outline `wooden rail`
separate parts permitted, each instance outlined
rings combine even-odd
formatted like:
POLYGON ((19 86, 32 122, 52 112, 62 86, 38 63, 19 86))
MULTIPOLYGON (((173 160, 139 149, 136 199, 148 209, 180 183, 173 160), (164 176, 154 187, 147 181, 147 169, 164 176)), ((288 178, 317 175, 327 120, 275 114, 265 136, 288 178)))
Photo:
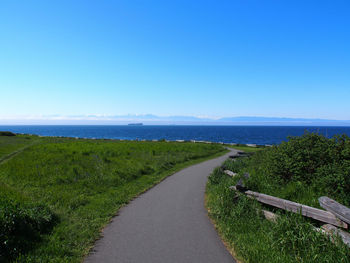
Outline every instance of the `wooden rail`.
POLYGON ((344 244, 345 244, 350 247, 350 234, 342 230, 341 230, 334 226, 330 224, 325 224, 327 225, 324 225, 320 228, 323 230, 329 235, 333 236, 334 235, 338 235, 340 237, 344 244))
POLYGON ((321 207, 332 213, 338 218, 347 223, 350 224, 350 209, 332 199, 329 198, 325 196, 319 198, 319 202, 321 207))
POLYGON ((229 170, 224 170, 224 173, 232 177, 236 176, 237 174, 229 170))
MULTIPOLYGON (((350 248, 350 233, 349 233, 337 228, 336 226, 347 229, 350 222, 350 208, 343 205, 328 197, 323 196, 319 198, 320 206, 326 210, 323 210, 276 197, 252 191, 248 190, 244 183, 242 177, 235 186, 230 186, 229 189, 242 192, 251 198, 255 199, 260 202, 265 204, 279 208, 284 210, 302 214, 304 216, 309 217, 322 222, 327 223, 320 228, 313 227, 315 231, 321 232, 329 236, 331 241, 335 242, 335 236, 337 236, 350 248)), ((276 222, 279 216, 267 210, 261 210, 265 218, 272 222, 276 222)), ((236 174, 229 170, 225 170, 224 173, 234 177, 236 174)), ((249 180, 249 174, 245 174, 244 178, 249 180)))
POLYGON ((328 223, 340 227, 347 228, 348 226, 347 224, 336 217, 333 213, 319 209, 304 205, 298 203, 283 199, 272 196, 251 191, 246 191, 245 194, 254 198, 260 202, 273 206, 289 211, 296 213, 300 213, 304 216, 312 218, 322 222, 328 223))

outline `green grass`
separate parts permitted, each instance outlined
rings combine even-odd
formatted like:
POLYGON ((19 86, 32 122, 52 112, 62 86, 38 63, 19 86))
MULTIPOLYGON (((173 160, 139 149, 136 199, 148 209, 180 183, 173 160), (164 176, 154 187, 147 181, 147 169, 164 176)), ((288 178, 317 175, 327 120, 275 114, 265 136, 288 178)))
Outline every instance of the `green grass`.
POLYGON ((228 147, 238 150, 243 151, 248 153, 252 153, 260 151, 265 148, 263 147, 255 147, 240 145, 235 146, 231 145, 227 145, 228 147))
POLYGON ((35 136, 31 136, 19 135, 11 137, 7 136, 1 136, 0 134, 0 161, 8 155, 23 148, 36 142, 40 139, 39 137, 35 136))
MULTIPOLYGON (((3 215, 3 222, 7 222, 8 215, 20 211, 28 217, 28 228, 36 230, 36 226, 33 222, 41 221, 45 218, 50 218, 49 224, 53 226, 47 231, 38 232, 40 238, 36 238, 31 247, 24 247, 17 260, 21 262, 80 262, 87 253, 94 242, 99 236, 99 232, 117 212, 120 208, 136 196, 174 172, 184 167, 224 153, 224 148, 219 145, 192 143, 156 142, 123 142, 108 140, 80 140, 65 138, 39 138, 40 142, 29 147, 0 165, 0 188, 2 192, 2 198, 10 200, 10 209, 8 214, 3 215), (45 207, 46 214, 32 215, 32 207, 36 204, 45 207)), ((24 146, 17 143, 18 147, 12 149, 17 150, 24 146)))
POLYGON ((209 178, 206 191, 208 211, 222 237, 226 242, 244 262, 341 262, 350 262, 350 249, 339 240, 334 244, 324 235, 311 229, 314 227, 319 227, 323 224, 314 220, 267 206, 229 189, 229 186, 235 185, 245 172, 249 172, 250 178, 244 182, 251 190, 280 197, 312 206, 319 207, 317 199, 323 195, 328 196, 348 206, 349 195, 350 163, 350 139, 346 136, 328 139, 316 134, 307 134, 297 138, 293 138, 288 142, 259 152, 248 158, 235 161, 227 160, 223 165, 225 169, 229 169, 239 174, 235 179, 224 174, 221 169, 216 169, 209 178), (276 213, 280 216, 276 224, 265 219, 261 212, 262 208, 276 213))

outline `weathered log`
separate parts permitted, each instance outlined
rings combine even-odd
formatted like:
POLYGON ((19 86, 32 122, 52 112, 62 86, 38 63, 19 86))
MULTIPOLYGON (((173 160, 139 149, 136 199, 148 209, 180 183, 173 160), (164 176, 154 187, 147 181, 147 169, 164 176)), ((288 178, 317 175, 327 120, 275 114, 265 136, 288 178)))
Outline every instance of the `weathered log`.
MULTIPOLYGON (((287 200, 251 191, 246 191, 245 194, 253 197, 260 202, 273 206, 289 211, 296 213, 301 213, 303 216, 310 217, 319 221, 335 225, 340 227, 347 228, 347 224, 339 219, 335 217, 335 215, 330 212, 315 208, 287 200)), ((236 187, 238 190, 237 184, 236 187)))
POLYGON ((242 157, 246 157, 251 155, 252 154, 241 151, 239 151, 231 155, 229 155, 229 158, 234 159, 242 157))
POLYGON ((267 210, 261 210, 266 219, 272 222, 276 222, 279 216, 276 214, 267 210))
MULTIPOLYGON (((245 186, 245 185, 242 178, 240 179, 239 180, 236 185, 236 188, 238 191, 245 192, 249 189, 245 186)), ((249 173, 246 173, 242 176, 246 179, 250 178, 249 177, 249 173)))
POLYGON ((319 200, 320 206, 332 213, 338 218, 347 223, 350 224, 350 209, 347 207, 339 203, 332 199, 325 196, 323 196, 319 198, 319 200))
POLYGON ((334 226, 330 224, 325 224, 327 225, 323 225, 322 228, 326 233, 333 235, 338 235, 340 237, 344 244, 345 244, 350 247, 350 234, 342 230, 341 230, 334 226))
POLYGON ((246 192, 248 189, 244 184, 243 180, 241 179, 240 178, 236 185, 236 189, 239 191, 244 192, 246 192))
MULTIPOLYGON (((350 233, 344 231, 338 228, 331 224, 326 224, 319 228, 313 227, 313 230, 320 232, 326 235, 330 236, 330 240, 334 243, 334 236, 337 235, 340 237, 344 244, 345 244, 350 247, 350 233)), ((279 216, 276 214, 272 212, 265 210, 261 210, 261 211, 266 219, 272 222, 276 222, 279 216)), ((246 192, 247 196, 252 198, 257 199, 256 195, 252 195, 253 191, 248 191, 246 192)), ((302 209, 308 208, 312 208, 307 206, 296 203, 295 204, 302 206, 301 210, 302 212, 303 210, 302 209)), ((232 189, 230 190, 237 190, 236 186, 232 186, 228 188, 232 189)), ((286 208, 285 208, 277 206, 278 207, 289 211, 293 211, 286 208)), ((282 199, 280 200, 291 202, 289 203, 294 203, 290 201, 282 199)), ((328 212, 318 209, 316 209, 322 212, 328 212)), ((263 203, 267 203, 260 200, 257 200, 263 203)), ((346 223, 342 222, 343 226, 347 224, 346 223)), ((259 193, 258 193, 260 195, 264 195, 259 193)), ((318 220, 320 219, 316 218, 314 218, 318 220)), ((315 217, 309 216, 313 218, 315 217)), ((259 210, 256 211, 259 212, 259 210)), ((278 199, 280 198, 275 198, 278 199)), ((310 215, 305 215, 308 216, 310 215)))
POLYGON ((224 170, 224 173, 232 177, 236 176, 237 174, 229 170, 224 170))

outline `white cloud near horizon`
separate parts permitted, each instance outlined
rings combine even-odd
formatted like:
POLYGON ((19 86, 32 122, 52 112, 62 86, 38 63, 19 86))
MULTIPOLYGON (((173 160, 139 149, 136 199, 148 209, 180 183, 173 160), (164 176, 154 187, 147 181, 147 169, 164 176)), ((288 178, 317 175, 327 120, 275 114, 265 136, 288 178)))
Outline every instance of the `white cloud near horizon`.
POLYGON ((348 122, 349 120, 343 119, 338 119, 306 118, 284 117, 251 116, 244 116, 216 117, 201 115, 203 116, 161 116, 150 114, 137 114, 119 115, 97 114, 75 115, 63 115, 55 114, 53 115, 0 115, 0 122, 23 121, 27 122, 34 121, 67 121, 71 122, 76 121, 91 121, 124 122, 132 122, 136 121, 143 122, 160 122, 164 121, 181 122, 197 122, 195 121, 204 122, 214 122, 219 121, 223 118, 227 118, 238 119, 232 121, 263 121, 264 118, 269 119, 276 119, 276 121, 280 121, 287 118, 287 121, 295 120, 326 121, 343 121, 348 122), (245 118, 245 120, 239 120, 239 118, 245 118), (251 120, 248 118, 252 118, 251 120))

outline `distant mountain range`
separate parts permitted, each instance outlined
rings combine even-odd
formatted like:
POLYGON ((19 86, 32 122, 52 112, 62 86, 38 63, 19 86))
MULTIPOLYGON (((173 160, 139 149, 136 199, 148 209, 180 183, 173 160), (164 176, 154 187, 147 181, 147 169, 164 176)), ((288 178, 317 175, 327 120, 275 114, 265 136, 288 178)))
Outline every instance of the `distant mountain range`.
POLYGON ((222 118, 218 120, 219 122, 236 123, 244 123, 267 125, 322 125, 327 126, 329 125, 334 126, 338 125, 345 126, 350 126, 350 120, 341 120, 319 119, 296 118, 267 117, 232 117, 230 118, 222 118))
POLYGON ((94 125, 102 124, 100 125, 122 125, 132 123, 142 123, 145 125, 253 125, 286 126, 350 126, 350 120, 311 119, 303 118, 292 118, 270 117, 252 117, 246 116, 234 117, 216 118, 218 119, 190 116, 160 116, 149 114, 143 115, 82 115, 62 116, 58 115, 21 117, 22 118, 4 118, 0 117, 0 125, 23 124, 35 124, 46 125, 44 124, 87 125, 89 124, 94 125))

